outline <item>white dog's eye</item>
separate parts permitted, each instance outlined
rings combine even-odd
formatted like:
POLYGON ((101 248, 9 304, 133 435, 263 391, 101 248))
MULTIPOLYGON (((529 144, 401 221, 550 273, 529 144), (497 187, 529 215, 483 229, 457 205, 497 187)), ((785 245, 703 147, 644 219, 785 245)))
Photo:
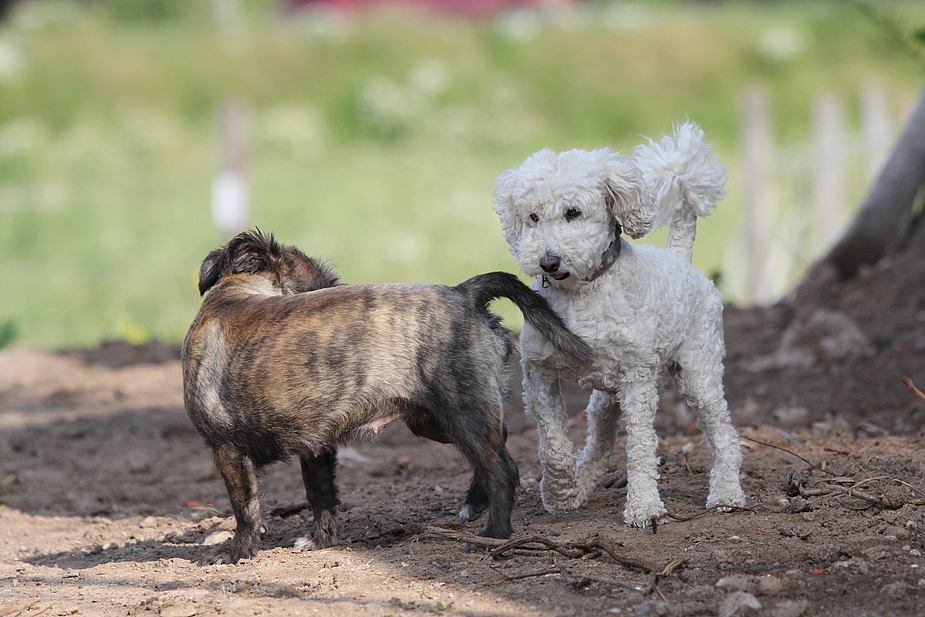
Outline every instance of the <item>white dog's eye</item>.
POLYGON ((534 223, 537 223, 539 220, 539 216, 535 213, 531 213, 529 216, 530 220, 534 223))
POLYGON ((575 208, 570 208, 565 211, 565 217, 566 221, 570 221, 580 217, 581 215, 581 211, 575 208))

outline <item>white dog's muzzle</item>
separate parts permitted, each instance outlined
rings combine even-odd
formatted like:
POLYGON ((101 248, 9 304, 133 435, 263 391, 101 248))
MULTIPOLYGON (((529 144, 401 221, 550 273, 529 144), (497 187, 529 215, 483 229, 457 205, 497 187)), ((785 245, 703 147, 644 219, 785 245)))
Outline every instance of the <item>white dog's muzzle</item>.
MULTIPOLYGON (((617 221, 613 240, 602 255, 597 269, 588 276, 582 279, 583 282, 590 282, 598 278, 611 268, 621 251, 621 238, 622 228, 617 221)), ((541 286, 548 289, 552 284, 548 279, 565 280, 569 275, 568 271, 562 276, 557 276, 553 273, 541 275, 542 279, 541 286)))

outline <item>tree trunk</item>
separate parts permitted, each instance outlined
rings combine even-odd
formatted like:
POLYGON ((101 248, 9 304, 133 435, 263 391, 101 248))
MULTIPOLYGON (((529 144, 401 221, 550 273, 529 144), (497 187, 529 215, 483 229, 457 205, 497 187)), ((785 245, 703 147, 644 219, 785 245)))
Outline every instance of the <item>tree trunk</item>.
POLYGON ((899 141, 852 223, 841 239, 822 260, 813 267, 800 287, 811 285, 830 276, 825 273, 834 270, 839 279, 844 280, 853 277, 861 265, 877 263, 890 248, 894 247, 905 239, 917 215, 914 211, 922 198, 925 185, 925 90, 918 103, 899 141))

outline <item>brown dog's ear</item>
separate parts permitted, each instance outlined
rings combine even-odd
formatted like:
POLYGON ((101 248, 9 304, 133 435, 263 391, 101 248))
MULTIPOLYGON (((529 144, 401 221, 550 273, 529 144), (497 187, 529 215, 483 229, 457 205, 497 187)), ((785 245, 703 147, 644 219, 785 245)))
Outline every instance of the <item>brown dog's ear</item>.
POLYGON ((285 294, 305 292, 336 286, 339 282, 337 274, 325 265, 310 258, 294 247, 280 245, 271 234, 267 235, 257 230, 240 233, 224 246, 209 253, 201 267, 199 277, 199 289, 202 296, 217 283, 221 277, 233 274, 263 274, 285 294))
POLYGON ((204 295, 219 279, 225 267, 225 253, 224 248, 211 251, 202 263, 199 273, 199 282, 198 286, 200 295, 204 295))
POLYGON ((228 264, 228 269, 229 273, 242 273, 253 274, 258 272, 270 270, 272 257, 263 252, 258 251, 252 248, 248 248, 238 247, 242 249, 230 256, 230 264, 228 264))
POLYGON ((277 271, 280 267, 282 247, 276 241, 272 234, 265 235, 258 229, 244 232, 239 234, 229 242, 225 249, 228 262, 227 266, 229 273, 250 273, 277 271))
POLYGON ((278 262, 280 248, 272 235, 266 236, 258 230, 241 232, 223 247, 210 252, 203 262, 199 274, 199 291, 202 296, 224 275, 232 273, 253 273, 272 269, 275 261, 278 262))
POLYGON ((338 274, 324 263, 308 257, 299 251, 290 248, 292 259, 290 268, 287 274, 283 277, 287 293, 293 293, 308 292, 340 285, 338 274))

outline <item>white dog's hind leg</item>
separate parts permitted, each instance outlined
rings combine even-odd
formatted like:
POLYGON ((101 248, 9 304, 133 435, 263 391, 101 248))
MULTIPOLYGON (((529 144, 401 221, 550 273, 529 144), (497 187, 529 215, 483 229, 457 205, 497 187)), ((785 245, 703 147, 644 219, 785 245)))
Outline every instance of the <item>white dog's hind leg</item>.
POLYGON ((525 406, 528 413, 533 415, 537 424, 539 441, 539 458, 544 470, 541 485, 541 495, 545 509, 552 513, 575 509, 580 505, 577 498, 578 487, 573 445, 566 432, 567 419, 565 403, 560 391, 558 374, 554 369, 524 361, 523 365, 524 379, 523 384, 525 406))
POLYGON ((622 408, 627 434, 626 452, 627 456, 627 493, 624 517, 626 524, 641 527, 649 526, 653 518, 661 517, 667 512, 658 494, 657 480, 659 476, 657 462, 657 438, 654 428, 654 422, 658 398, 655 371, 650 368, 637 368, 632 380, 625 381, 620 391, 620 404, 622 408))
POLYGON ((598 480, 607 470, 614 443, 620 412, 619 404, 613 395, 594 389, 586 409, 589 433, 584 447, 578 459, 578 500, 580 504, 586 503, 598 480))
POLYGON ((700 408, 694 406, 694 410, 698 417, 700 426, 714 460, 713 468, 710 475, 709 491, 706 507, 710 508, 718 505, 745 506, 746 498, 740 483, 740 468, 742 460, 742 454, 738 435, 731 422, 726 401, 721 399, 717 404, 708 407, 700 408))
POLYGON ((721 405, 708 409, 700 410, 695 407, 695 411, 700 418, 700 424, 714 459, 714 465, 710 475, 709 495, 706 504, 707 509, 718 505, 741 506, 746 505, 746 497, 740 485, 740 469, 742 457, 738 434, 731 423, 725 400, 721 405))
POLYGON ((740 485, 740 470, 742 455, 738 434, 732 424, 722 385, 722 367, 719 361, 695 364, 693 369, 682 366, 679 385, 681 393, 695 413, 714 461, 710 477, 709 493, 706 505, 709 509, 717 505, 744 506, 747 499, 740 485))

